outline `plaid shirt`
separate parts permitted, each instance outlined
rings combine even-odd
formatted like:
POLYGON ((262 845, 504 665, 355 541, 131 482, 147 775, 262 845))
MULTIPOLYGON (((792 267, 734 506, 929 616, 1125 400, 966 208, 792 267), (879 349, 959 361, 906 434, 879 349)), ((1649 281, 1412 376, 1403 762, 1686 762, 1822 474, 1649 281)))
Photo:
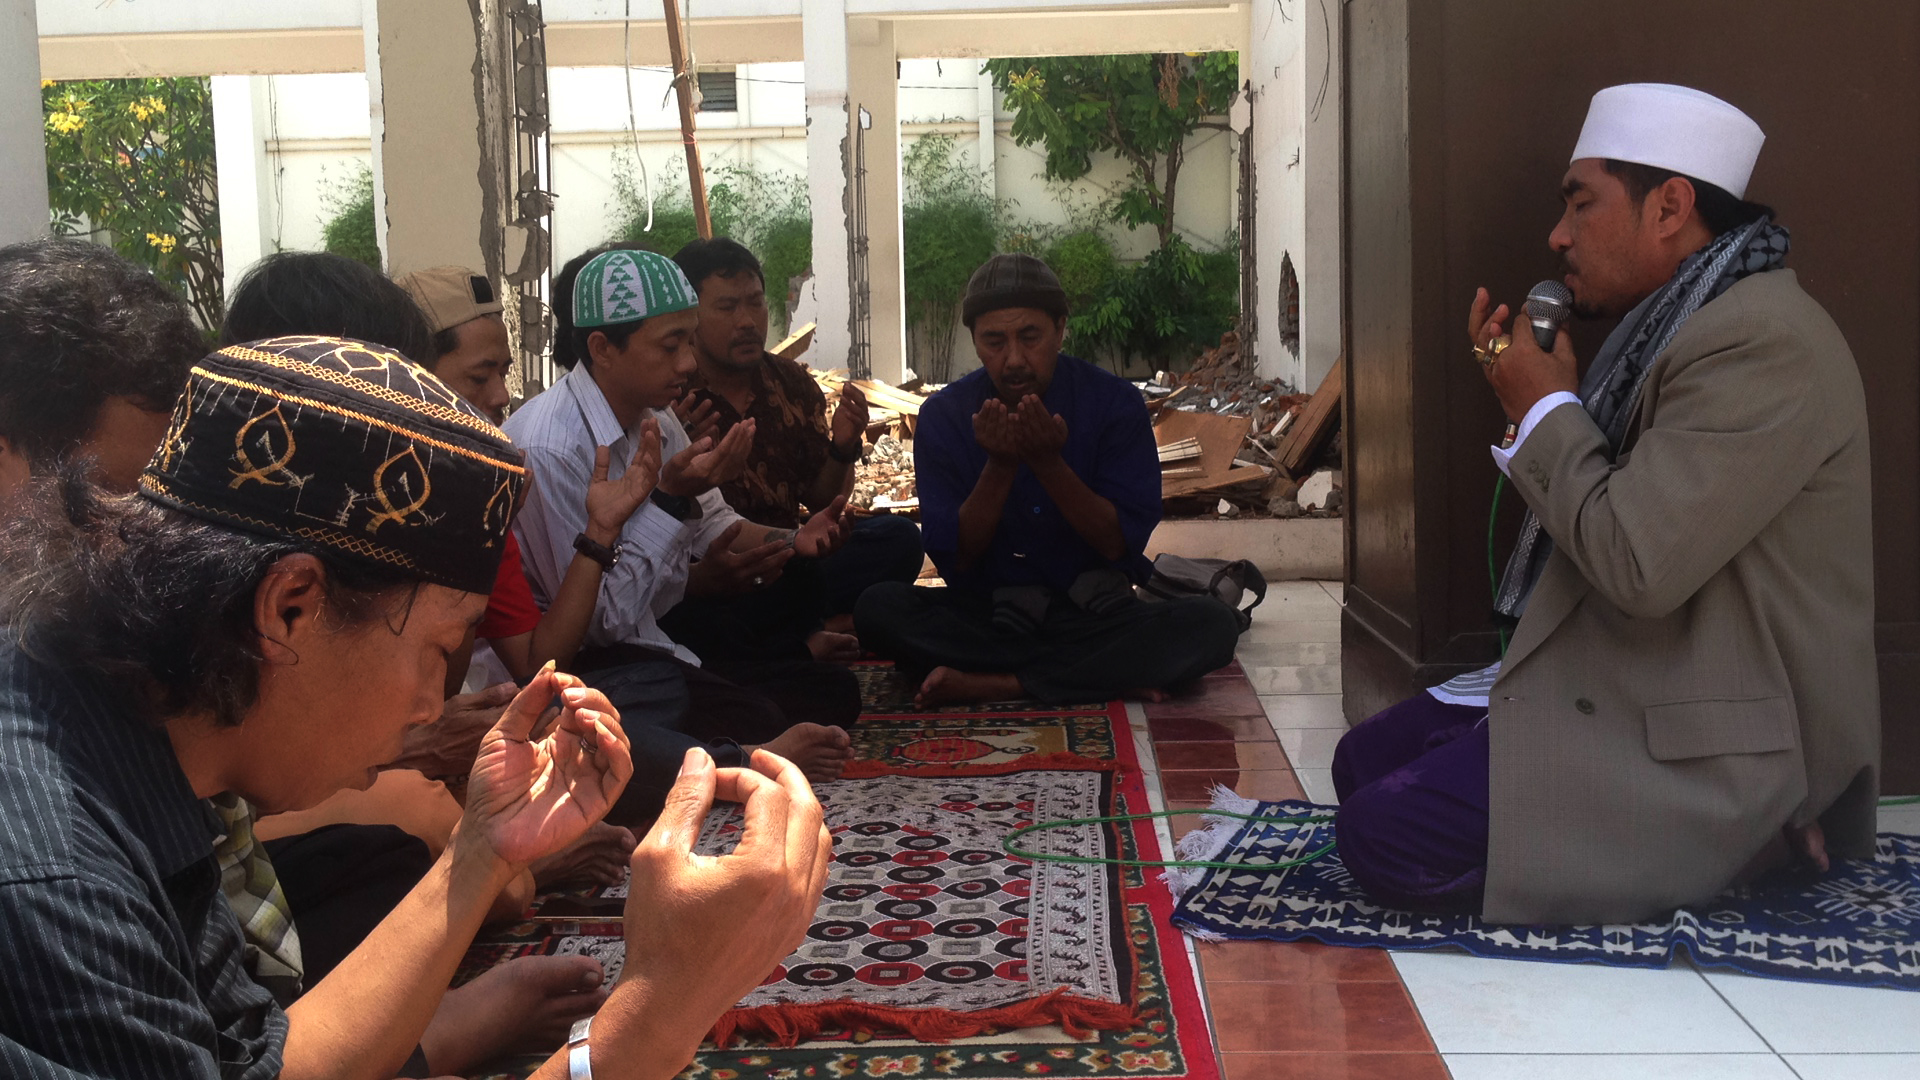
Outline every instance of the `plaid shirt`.
POLYGON ((227 834, 216 843, 214 852, 223 891, 245 935, 248 967, 257 982, 271 989, 282 1006, 290 1004, 302 991, 303 965, 299 938, 287 900, 264 845, 256 841, 252 806, 236 796, 223 794, 208 801, 221 820, 227 834))
POLYGON ((279 1074, 288 1020, 268 991, 249 978, 242 929, 222 893, 212 847, 224 830, 205 802, 195 797, 163 731, 129 714, 123 694, 99 678, 51 669, 0 643, 0 922, 0 1076, 42 1078, 112 1077, 116 1080, 266 1080, 279 1074))

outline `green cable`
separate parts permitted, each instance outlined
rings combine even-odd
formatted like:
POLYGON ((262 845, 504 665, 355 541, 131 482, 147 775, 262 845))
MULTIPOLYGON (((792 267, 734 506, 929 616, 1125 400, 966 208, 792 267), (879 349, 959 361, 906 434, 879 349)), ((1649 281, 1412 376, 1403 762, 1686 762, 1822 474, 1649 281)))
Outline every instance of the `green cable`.
POLYGON ((1878 804, 1883 807, 1892 806, 1910 805, 1920 803, 1920 796, 1881 797, 1878 804))
POLYGON ((1142 814, 1093 817, 1040 822, 1015 830, 1002 841, 1003 851, 1008 855, 1033 861, 1093 865, 1111 865, 1133 867, 1278 870, 1306 864, 1329 854, 1337 847, 1335 841, 1301 858, 1270 864, 1254 864, 1191 860, 1140 860, 1063 855, 1027 851, 1016 847, 1013 842, 1024 834, 1042 830, 1085 825, 1131 822, 1191 814, 1276 824, 1318 824, 1334 821, 1331 814, 1279 817, 1269 817, 1206 809, 1176 809, 1142 814))

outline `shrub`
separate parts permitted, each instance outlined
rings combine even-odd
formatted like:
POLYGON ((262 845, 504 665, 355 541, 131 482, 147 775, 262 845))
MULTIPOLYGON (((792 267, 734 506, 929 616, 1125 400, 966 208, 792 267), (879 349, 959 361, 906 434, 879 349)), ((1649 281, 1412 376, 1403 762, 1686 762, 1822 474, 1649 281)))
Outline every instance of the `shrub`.
POLYGON ((903 273, 910 362, 916 372, 935 384, 950 381, 959 304, 973 271, 995 254, 995 238, 1002 215, 1001 208, 986 190, 981 175, 966 162, 955 160, 955 138, 934 133, 917 139, 901 156, 905 199, 902 213, 903 273))
POLYGON ((378 271, 383 270, 376 232, 374 204, 374 185, 370 166, 362 163, 351 176, 332 185, 322 198, 322 203, 331 214, 323 227, 322 247, 325 251, 354 259, 378 271))
MULTIPOLYGON (((728 164, 709 171, 709 212, 714 234, 739 241, 759 257, 767 285, 767 299, 776 329, 784 329, 789 319, 788 292, 790 283, 811 266, 812 223, 805 178, 788 172, 761 169, 750 164, 728 164)), ((648 229, 648 208, 632 157, 623 157, 616 162, 614 224, 608 241, 636 244, 670 257, 698 235, 684 167, 653 178, 652 228, 648 229)))

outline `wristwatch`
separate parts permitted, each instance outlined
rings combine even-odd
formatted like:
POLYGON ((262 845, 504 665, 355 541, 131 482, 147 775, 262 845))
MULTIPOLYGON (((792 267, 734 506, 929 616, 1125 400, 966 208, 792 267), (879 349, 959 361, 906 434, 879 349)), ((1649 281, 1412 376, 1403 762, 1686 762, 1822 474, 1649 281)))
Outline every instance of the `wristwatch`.
POLYGON ((592 1019, 590 1015, 575 1022, 570 1032, 567 1047, 568 1075, 570 1080, 593 1080, 588 1041, 592 1019))
POLYGON ((573 550, 597 563, 606 571, 610 571, 617 565, 621 553, 618 546, 609 547, 591 539, 582 531, 573 541, 573 550))
POLYGON ((853 464, 860 461, 864 450, 864 439, 857 439, 852 450, 844 453, 837 444, 830 442, 828 451, 830 458, 837 462, 844 464, 853 464))
POLYGON ((656 487, 649 496, 649 501, 654 505, 676 519, 684 522, 701 516, 699 504, 693 497, 667 494, 656 487))

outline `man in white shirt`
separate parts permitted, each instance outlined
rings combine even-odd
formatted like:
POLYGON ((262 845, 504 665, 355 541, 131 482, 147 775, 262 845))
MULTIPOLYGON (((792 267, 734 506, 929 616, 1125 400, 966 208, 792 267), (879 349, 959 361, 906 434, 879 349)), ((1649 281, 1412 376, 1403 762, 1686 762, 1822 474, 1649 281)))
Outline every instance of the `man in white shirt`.
POLYGON ((836 778, 850 753, 845 725, 859 714, 858 685, 845 667, 796 660, 708 666, 661 630, 656 620, 682 599, 696 560, 705 575, 741 576, 748 586, 770 561, 828 555, 844 541, 843 500, 811 518, 797 530, 778 530, 746 521, 729 508, 716 487, 740 472, 752 443, 753 425, 742 423, 721 440, 692 440, 670 408, 697 364, 692 344, 698 298, 674 262, 648 251, 615 249, 585 254, 569 263, 556 283, 559 296, 571 298, 559 319, 555 358, 570 369, 563 379, 513 413, 504 428, 527 457, 537 480, 514 526, 537 601, 549 602, 576 552, 605 566, 598 605, 574 667, 632 717, 635 744, 636 776, 615 817, 636 821, 656 811, 688 744, 707 742, 724 765, 757 743, 797 763, 814 782, 836 778), (610 447, 609 469, 616 478, 645 446, 661 470, 654 492, 628 520, 614 548, 601 547, 585 537, 584 496, 594 476, 596 448, 610 447))

